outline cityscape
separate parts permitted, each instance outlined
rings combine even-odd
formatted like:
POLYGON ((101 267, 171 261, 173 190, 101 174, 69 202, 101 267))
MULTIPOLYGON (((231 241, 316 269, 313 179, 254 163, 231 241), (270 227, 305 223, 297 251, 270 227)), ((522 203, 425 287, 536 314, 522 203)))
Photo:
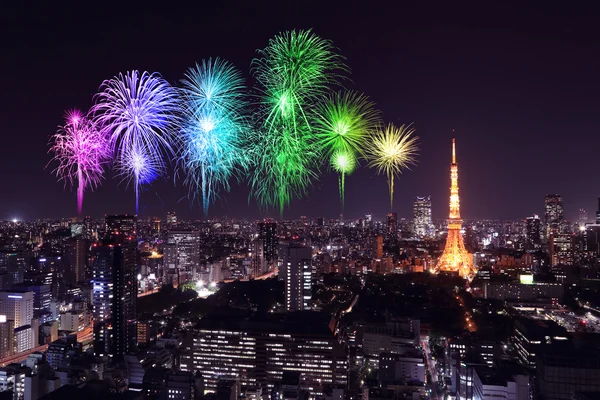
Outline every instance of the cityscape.
MULTIPOLYGON (((267 9, 241 4, 225 18, 226 5, 205 6, 215 14, 210 30, 244 32, 245 38, 223 37, 170 61, 184 70, 176 81, 147 59, 162 58, 129 49, 113 53, 95 66, 105 76, 94 89, 76 81, 52 100, 65 114, 35 119, 34 124, 45 127, 46 142, 27 136, 27 157, 17 148, 0 161, 10 161, 0 217, 0 400, 107 399, 210 400, 600 400, 600 199, 594 182, 583 180, 589 156, 573 167, 571 145, 567 137, 560 159, 539 149, 527 149, 529 161, 516 156, 523 142, 507 145, 505 138, 475 139, 476 123, 445 119, 436 130, 417 113, 397 111, 364 80, 365 60, 360 57, 376 34, 358 31, 340 47, 337 39, 351 34, 338 23, 327 24, 300 6, 267 9), (36 167, 20 169, 17 157, 36 167), (39 189, 48 181, 55 187, 47 191, 39 189), (516 218, 500 218, 508 209, 516 218), (138 59, 141 70, 126 61, 138 59), (45 144, 45 159, 36 153, 45 144)), ((490 26, 460 19, 455 8, 435 18, 428 10, 416 19, 435 23, 447 34, 496 34, 494 23, 530 40, 512 7, 489 17, 490 26)), ((594 40, 586 25, 596 13, 522 7, 523 16, 540 15, 538 38, 555 31, 546 29, 565 13, 583 23, 555 33, 574 54, 594 40)), ((129 27, 109 26, 110 35, 137 40, 161 24, 166 36, 201 29, 182 15, 180 24, 169 20, 170 9, 147 6, 129 27)), ((46 12, 48 21, 63 21, 62 5, 29 19, 8 14, 7 25, 16 32, 46 12)), ((59 54, 66 41, 55 26, 47 31, 59 54)), ((65 25, 68 31, 100 19, 99 14, 65 25)), ((420 7, 377 9, 378 17, 420 7)), ((367 8, 340 12, 341 16, 372 12, 367 8)), ((110 38, 91 45, 108 51, 110 38)), ((14 43, 27 43, 33 36, 24 35, 14 43)))

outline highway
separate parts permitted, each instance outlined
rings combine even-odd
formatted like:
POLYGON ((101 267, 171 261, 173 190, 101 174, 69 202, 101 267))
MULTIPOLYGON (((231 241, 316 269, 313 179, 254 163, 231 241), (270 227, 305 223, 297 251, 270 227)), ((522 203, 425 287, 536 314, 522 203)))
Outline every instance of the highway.
POLYGON ((24 352, 18 353, 14 355, 0 359, 0 367, 3 367, 11 363, 19 363, 27 359, 30 354, 37 352, 44 352, 48 349, 48 344, 36 347, 24 352))

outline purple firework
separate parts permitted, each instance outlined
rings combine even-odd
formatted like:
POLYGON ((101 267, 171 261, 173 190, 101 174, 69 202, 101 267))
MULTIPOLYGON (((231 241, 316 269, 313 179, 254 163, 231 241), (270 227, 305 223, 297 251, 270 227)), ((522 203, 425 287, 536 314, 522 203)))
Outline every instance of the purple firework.
POLYGON ((81 214, 84 194, 85 189, 89 188, 93 189, 98 186, 103 176, 104 165, 108 160, 110 153, 107 139, 99 130, 91 119, 77 110, 71 110, 66 113, 66 124, 59 127, 57 133, 53 135, 50 142, 51 146, 50 151, 54 154, 53 161, 58 161, 58 167, 53 171, 59 179, 72 187, 77 186, 77 199, 78 213, 81 214))
POLYGON ((108 136, 111 147, 115 157, 115 167, 118 173, 133 182, 136 195, 136 213, 139 207, 139 190, 141 185, 149 183, 157 177, 166 172, 165 158, 174 153, 176 118, 179 108, 179 103, 176 90, 171 86, 158 74, 145 72, 132 71, 125 74, 121 74, 109 80, 104 81, 96 98, 96 104, 93 109, 97 123, 108 136))

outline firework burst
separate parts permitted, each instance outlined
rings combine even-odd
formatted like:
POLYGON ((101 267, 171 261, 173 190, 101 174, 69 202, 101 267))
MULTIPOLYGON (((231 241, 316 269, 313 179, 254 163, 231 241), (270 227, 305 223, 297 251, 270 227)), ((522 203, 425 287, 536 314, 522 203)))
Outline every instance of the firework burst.
POLYGON ((389 124, 385 129, 380 131, 373 136, 371 141, 367 143, 366 153, 366 157, 369 162, 369 166, 375 167, 378 173, 384 173, 387 178, 389 188, 390 200, 390 208, 392 207, 394 190, 394 178, 405 169, 416 164, 416 159, 418 148, 417 143, 418 137, 414 135, 415 129, 410 126, 403 125, 399 127, 389 124))
POLYGON ((58 166, 54 171, 58 178, 73 187, 77 185, 77 203, 78 213, 81 214, 85 189, 95 189, 103 177, 104 165, 108 160, 110 153, 107 138, 98 130, 96 126, 86 115, 82 115, 78 110, 73 110, 66 113, 66 124, 59 128, 58 132, 52 136, 50 152, 54 154, 53 161, 58 162, 58 166))
POLYGON ((271 39, 265 49, 258 51, 259 57, 253 61, 253 72, 259 86, 261 109, 259 115, 259 128, 254 135, 250 152, 253 161, 251 176, 252 193, 260 205, 268 207, 277 206, 282 214, 285 206, 295 197, 301 197, 315 177, 319 158, 319 151, 312 128, 316 115, 316 105, 325 97, 331 85, 336 84, 342 72, 346 70, 343 60, 336 52, 331 42, 323 39, 309 31, 294 31, 282 33, 271 39))
POLYGON ((352 92, 336 93, 318 107, 318 117, 315 124, 315 129, 318 146, 329 157, 333 169, 340 174, 340 197, 343 208, 344 198, 345 176, 353 172, 358 165, 357 160, 358 155, 362 155, 365 141, 378 122, 379 114, 366 96, 352 92))
POLYGON ((165 158, 174 153, 176 136, 174 130, 179 103, 176 91, 159 75, 146 72, 131 71, 125 74, 121 74, 109 80, 104 81, 97 96, 93 111, 97 122, 108 135, 111 147, 115 155, 115 167, 118 173, 134 184, 136 196, 136 214, 139 210, 139 192, 141 185, 149 183, 166 172, 165 158))
POLYGON ((188 70, 182 82, 181 96, 183 100, 183 118, 181 130, 183 145, 180 161, 186 176, 185 181, 189 188, 191 198, 196 199, 200 191, 204 213, 208 213, 209 206, 218 195, 219 189, 229 190, 229 179, 247 165, 246 157, 243 151, 243 134, 247 132, 248 126, 244 115, 247 105, 245 98, 245 89, 243 77, 231 64, 218 58, 214 60, 210 59, 188 70))

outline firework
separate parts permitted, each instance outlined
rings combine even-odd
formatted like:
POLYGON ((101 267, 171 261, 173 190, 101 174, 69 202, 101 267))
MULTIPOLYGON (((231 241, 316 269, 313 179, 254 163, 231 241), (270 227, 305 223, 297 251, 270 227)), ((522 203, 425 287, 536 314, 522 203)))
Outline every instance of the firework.
POLYGON ((416 163, 417 147, 418 136, 414 136, 415 129, 410 126, 403 125, 399 127, 389 124, 385 129, 380 131, 374 135, 371 141, 367 143, 366 156, 369 161, 369 166, 375 167, 378 173, 385 173, 388 182, 390 197, 390 208, 392 207, 394 190, 394 181, 395 175, 399 174, 406 168, 416 163))
POLYGON ((337 93, 319 106, 318 113, 318 118, 315 125, 316 137, 320 148, 329 156, 332 168, 340 174, 340 197, 343 208, 344 200, 344 186, 345 176, 353 172, 357 165, 357 156, 362 154, 365 140, 378 122, 379 114, 366 96, 352 92, 342 93, 337 93))
POLYGON ((268 207, 277 205, 281 214, 292 198, 304 195, 310 183, 316 176, 319 153, 312 126, 316 117, 316 105, 324 99, 331 85, 336 84, 342 72, 346 70, 341 57, 337 54, 330 41, 321 38, 309 31, 293 31, 280 34, 271 39, 265 49, 258 51, 259 57, 253 61, 253 71, 259 86, 261 109, 259 115, 259 129, 255 132, 250 153, 253 162, 251 177, 252 193, 260 204, 268 207))
POLYGON ((98 186, 103 176, 104 165, 110 154, 109 147, 105 136, 99 131, 94 123, 87 116, 82 115, 77 109, 66 113, 66 124, 59 128, 58 132, 52 136, 50 152, 54 154, 53 160, 58 162, 58 166, 54 171, 58 178, 73 187, 77 184, 77 203, 78 213, 82 214, 84 191, 88 188, 93 189, 98 186))
POLYGON ((181 96, 183 100, 183 120, 181 130, 183 141, 183 149, 180 161, 184 170, 192 199, 196 198, 200 190, 204 212, 207 215, 209 206, 218 195, 219 189, 229 190, 229 180, 239 170, 246 165, 245 154, 242 150, 243 141, 242 136, 248 127, 244 115, 246 107, 244 80, 241 74, 229 63, 218 58, 214 60, 210 59, 188 70, 182 82, 181 96))
POLYGON ((115 156, 115 167, 120 175, 133 182, 136 195, 136 214, 139 209, 139 192, 141 185, 149 183, 166 172, 165 158, 174 153, 175 133, 174 129, 178 107, 177 93, 167 82, 158 75, 145 72, 132 71, 104 81, 96 98, 96 104, 93 109, 96 120, 109 137, 110 144, 115 156))

